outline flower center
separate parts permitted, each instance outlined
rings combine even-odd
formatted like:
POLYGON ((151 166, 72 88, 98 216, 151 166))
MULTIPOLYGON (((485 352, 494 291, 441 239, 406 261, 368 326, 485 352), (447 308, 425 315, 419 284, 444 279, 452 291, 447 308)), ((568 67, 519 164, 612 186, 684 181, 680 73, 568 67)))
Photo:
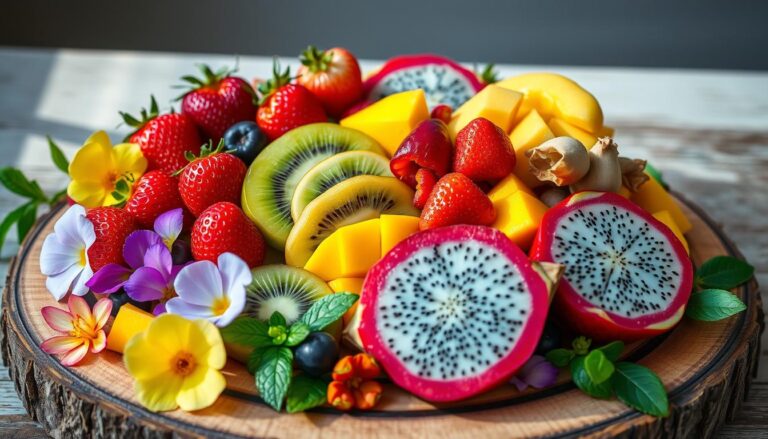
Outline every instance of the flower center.
POLYGON ((70 336, 80 338, 84 338, 92 340, 96 338, 96 333, 95 329, 92 324, 80 316, 76 316, 72 321, 72 325, 73 329, 69 332, 70 336))
POLYGON ((79 254, 79 264, 81 267, 85 267, 87 265, 86 250, 84 246, 80 251, 79 254))
POLYGON ((168 286, 162 290, 162 294, 163 294, 162 298, 159 300, 162 302, 166 302, 171 299, 177 296, 173 287, 174 286, 168 286))
POLYGON ((212 313, 216 316, 220 316, 226 312, 230 305, 230 301, 228 297, 222 296, 223 297, 216 298, 211 306, 212 313))
POLYGON ((171 362, 171 366, 173 373, 182 377, 188 376, 194 372, 196 368, 196 362, 194 356, 188 352, 180 351, 172 358, 171 362))

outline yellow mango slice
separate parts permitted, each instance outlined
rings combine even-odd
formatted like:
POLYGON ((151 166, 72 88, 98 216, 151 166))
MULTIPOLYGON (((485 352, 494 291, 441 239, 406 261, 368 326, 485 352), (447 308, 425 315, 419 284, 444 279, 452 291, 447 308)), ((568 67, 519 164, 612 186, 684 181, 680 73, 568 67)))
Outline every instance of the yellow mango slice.
POLYGON ((589 150, 597 141, 597 137, 584 130, 572 125, 561 119, 554 118, 549 121, 549 127, 557 137, 564 136, 572 137, 578 140, 589 150))
POLYGON ((365 221, 341 227, 335 231, 319 245, 303 268, 327 281, 338 278, 349 277, 363 277, 374 263, 380 259, 381 251, 379 218, 365 221))
POLYGON ((591 133, 597 132, 603 125, 603 115, 601 107, 593 95, 569 78, 553 73, 529 73, 508 78, 496 83, 497 86, 517 91, 524 94, 523 109, 534 108, 546 117, 554 116, 591 133))
POLYGON ((683 234, 688 232, 693 227, 677 203, 672 197, 653 177, 640 186, 638 191, 632 194, 631 200, 647 211, 652 214, 665 210, 669 212, 679 229, 683 234))
POLYGON ((394 246, 409 236, 419 231, 419 217, 400 215, 380 215, 381 255, 382 257, 388 253, 394 246))
POLYGON ((532 195, 523 191, 519 191, 509 196, 493 202, 497 215, 495 222, 491 226, 499 230, 503 233, 523 250, 528 250, 537 232, 542 219, 548 207, 532 195))
POLYGON ((120 307, 114 320, 110 331, 107 338, 107 349, 115 352, 122 353, 126 344, 133 336, 146 330, 153 319, 154 315, 139 308, 129 303, 120 307))
POLYGON ((519 191, 523 191, 533 196, 533 193, 523 181, 514 174, 511 174, 494 186, 488 194, 488 196, 493 203, 507 197, 519 191))
POLYGON ((509 136, 516 154, 516 164, 514 173, 524 184, 530 188, 536 187, 544 183, 534 177, 529 171, 528 159, 525 154, 530 149, 538 146, 545 141, 554 138, 555 136, 537 110, 532 109, 528 114, 512 131, 509 136))
POLYGON ((351 115, 341 120, 340 125, 346 127, 356 129, 374 138, 386 149, 390 156, 393 155, 407 135, 421 122, 430 117, 424 92, 421 88, 390 95, 351 115))
MULTIPOLYGON (((327 283, 335 293, 344 292, 357 294, 358 296, 361 294, 364 278, 338 278, 327 283)), ((343 324, 346 326, 353 316, 357 307, 357 302, 342 316, 343 324)))
POLYGON ((507 133, 511 130, 516 112, 523 96, 521 93, 497 86, 492 84, 487 86, 454 111, 453 115, 448 127, 451 138, 455 139, 458 132, 474 119, 481 117, 488 119, 507 133))
POLYGON ((669 211, 663 210, 652 214, 655 218, 667 226, 680 241, 685 249, 687 253, 690 253, 689 247, 687 241, 669 211))

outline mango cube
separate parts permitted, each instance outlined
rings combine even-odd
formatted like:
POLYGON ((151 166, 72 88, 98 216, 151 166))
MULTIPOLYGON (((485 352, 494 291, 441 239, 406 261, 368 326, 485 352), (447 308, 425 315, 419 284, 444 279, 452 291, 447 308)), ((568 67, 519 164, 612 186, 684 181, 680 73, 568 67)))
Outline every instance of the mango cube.
POLYGON ((654 178, 651 178, 640 186, 639 190, 631 195, 631 200, 647 211, 652 214, 665 210, 669 213, 683 234, 688 232, 692 227, 691 223, 685 215, 680 207, 672 197, 654 178))
POLYGON ((622 184, 617 194, 620 195, 625 198, 630 199, 632 194, 629 188, 622 184))
POLYGON ((572 137, 578 140, 589 150, 597 141, 597 137, 588 132, 569 123, 560 119, 554 118, 549 121, 549 126, 552 131, 557 137, 566 136, 572 137))
POLYGON ((374 263, 379 260, 381 255, 380 230, 379 218, 369 220, 341 227, 335 231, 321 243, 304 266, 305 269, 317 275, 327 281, 338 278, 351 277, 363 277, 374 263))
POLYGON ((119 353, 123 353, 126 344, 135 335, 145 331, 154 318, 154 315, 143 310, 129 303, 120 307, 114 320, 110 331, 107 338, 107 349, 119 353))
POLYGON ((419 123, 429 118, 430 116, 424 92, 421 88, 390 95, 351 115, 341 120, 340 125, 346 127, 356 129, 370 136, 379 142, 390 155, 394 154, 402 142, 419 123))
POLYGON ((680 241, 685 249, 687 253, 690 253, 689 247, 687 241, 669 212, 665 210, 654 213, 652 214, 656 219, 666 225, 680 241))
POLYGON ((488 196, 493 203, 507 197, 519 191, 523 191, 533 196, 533 192, 515 174, 511 174, 493 187, 489 193, 488 191, 488 196))
POLYGON ((400 215, 381 215, 380 219, 381 249, 381 257, 385 255, 396 245, 409 236, 419 231, 419 217, 400 215))
POLYGON ((509 196, 493 202, 497 213, 497 217, 495 221, 491 226, 499 230, 522 249, 527 250, 530 246, 537 232, 542 219, 548 208, 534 196, 524 191, 519 191, 509 196))
POLYGON ((479 117, 488 119, 507 133, 511 130, 515 115, 523 95, 521 93, 493 85, 488 85, 458 108, 454 112, 448 127, 451 136, 454 140, 458 132, 473 120, 479 117))
MULTIPOLYGON (((344 292, 357 294, 358 296, 361 294, 364 278, 338 278, 327 283, 335 293, 344 292)), ((342 319, 345 326, 353 316, 357 306, 356 302, 344 315, 342 319)))
POLYGON ((531 174, 529 170, 528 160, 526 156, 527 151, 538 146, 545 141, 555 137, 537 110, 533 109, 528 114, 512 131, 509 136, 516 154, 516 164, 514 173, 525 185, 532 188, 543 184, 531 174))

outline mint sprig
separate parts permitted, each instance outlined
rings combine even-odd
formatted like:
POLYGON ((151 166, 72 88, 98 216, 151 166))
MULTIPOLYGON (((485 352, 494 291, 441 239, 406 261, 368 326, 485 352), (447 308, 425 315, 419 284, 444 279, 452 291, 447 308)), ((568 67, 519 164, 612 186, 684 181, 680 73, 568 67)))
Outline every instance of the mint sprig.
POLYGON ((729 317, 745 310, 746 306, 739 298, 729 291, 717 289, 707 289, 692 294, 688 302, 685 315, 695 320, 704 321, 718 321, 729 317))
POLYGON ((669 405, 667 395, 662 382, 654 372, 643 366, 627 362, 620 362, 615 365, 616 370, 612 376, 611 383, 618 399, 634 409, 653 416, 664 417, 669 416, 669 405))
POLYGON ((314 332, 321 330, 342 317, 347 310, 358 300, 359 296, 351 293, 336 293, 324 297, 314 303, 306 313, 302 316, 301 321, 309 326, 310 330, 314 332))
POLYGON ((289 348, 276 346, 266 349, 263 353, 256 374, 256 385, 262 398, 265 402, 276 410, 280 411, 291 382, 292 372, 293 353, 289 348))
POLYGON ((695 276, 694 289, 687 304, 685 315, 692 319, 702 321, 718 321, 732 316, 746 310, 746 306, 740 298, 728 291, 748 281, 754 275, 754 267, 742 260, 729 256, 716 256, 704 262, 696 271, 695 276))
POLYGON ((736 258, 728 256, 716 256, 703 263, 697 270, 695 276, 695 282, 697 287, 705 289, 721 289, 726 290, 734 288, 746 282, 753 276, 754 268, 746 262, 736 258))
POLYGON ((304 411, 321 405, 325 403, 328 384, 321 379, 309 377, 304 375, 295 376, 289 388, 286 399, 286 412, 293 413, 304 411))

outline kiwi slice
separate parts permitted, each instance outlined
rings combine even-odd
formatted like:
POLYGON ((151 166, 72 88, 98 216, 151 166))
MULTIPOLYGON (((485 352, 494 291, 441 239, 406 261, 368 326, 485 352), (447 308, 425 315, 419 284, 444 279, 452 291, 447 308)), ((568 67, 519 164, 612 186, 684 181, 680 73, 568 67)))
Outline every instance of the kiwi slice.
POLYGON ((323 160, 341 152, 360 150, 370 151, 384 156, 385 152, 374 139, 356 130, 329 123, 317 123, 304 126, 291 130, 269 145, 258 155, 249 168, 243 185, 242 198, 242 206, 244 211, 255 223, 263 233, 269 244, 276 249, 283 250, 288 235, 294 223, 291 214, 291 202, 297 183, 311 168, 323 160))
POLYGON ((306 174, 298 183, 295 189, 291 205, 291 213, 293 220, 297 221, 305 207, 318 196, 335 185, 349 178, 360 175, 393 176, 390 170, 388 158, 368 151, 350 151, 335 155, 322 161, 309 170, 306 174))
POLYGON ((303 211, 288 237, 285 248, 287 264, 295 266, 304 266, 321 242, 337 229, 342 226, 376 218, 383 214, 394 214, 418 216, 419 212, 412 204, 414 193, 412 189, 394 177, 388 177, 363 175, 350 178, 332 187, 310 202, 303 211))

